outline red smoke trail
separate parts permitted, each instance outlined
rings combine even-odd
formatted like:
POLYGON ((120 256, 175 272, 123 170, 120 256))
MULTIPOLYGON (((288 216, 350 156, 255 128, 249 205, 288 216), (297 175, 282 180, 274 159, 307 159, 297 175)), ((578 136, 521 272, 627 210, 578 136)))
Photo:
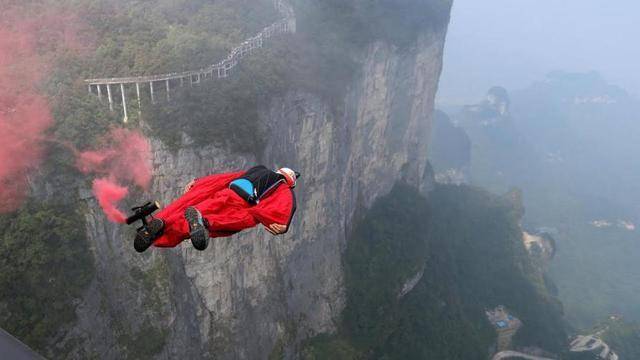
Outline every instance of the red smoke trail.
POLYGON ((124 214, 117 208, 117 204, 128 194, 128 189, 119 184, 126 183, 132 183, 144 189, 148 188, 152 177, 151 158, 151 148, 149 142, 140 132, 121 128, 114 128, 99 141, 103 144, 98 150, 88 151, 77 154, 77 166, 84 174, 95 174, 102 177, 93 182, 93 191, 109 220, 116 222, 123 223, 125 219, 124 214))
POLYGON ((120 186, 107 179, 95 179, 92 187, 100 205, 110 221, 118 223, 125 223, 126 215, 117 208, 117 204, 128 195, 128 188, 120 186))
POLYGON ((149 142, 140 132, 121 128, 113 128, 99 141, 104 145, 97 150, 91 151, 86 151, 78 154, 77 163, 78 168, 85 174, 94 173, 121 181, 126 182, 130 182, 146 190, 152 177, 151 164, 151 148, 149 142))
MULTIPOLYGON (((29 173, 39 165, 43 154, 43 147, 39 139, 52 123, 52 119, 46 101, 40 97, 33 95, 25 95, 19 103, 13 103, 11 108, 0 113, 0 213, 13 211, 21 204, 27 194, 28 186, 27 182, 29 173)), ((0 91, 0 107, 7 104, 1 90, 0 91)), ((0 75, 0 83, 3 79, 0 75)), ((0 52, 4 51, 0 47, 0 52)))
MULTIPOLYGON (((47 132, 53 123, 50 107, 46 99, 39 91, 38 87, 59 55, 69 51, 82 51, 88 48, 89 41, 78 36, 87 34, 77 16, 69 9, 54 6, 49 2, 42 4, 35 2, 12 1, 2 3, 0 11, 0 213, 14 210, 19 207, 28 192, 28 175, 42 163, 46 143, 56 139, 50 139, 47 132)), ((77 167, 86 174, 95 174, 102 177, 94 181, 93 190, 109 219, 116 222, 124 222, 124 215, 115 207, 128 193, 128 189, 119 184, 132 183, 146 190, 151 180, 151 155, 149 143, 140 133, 122 129, 112 129, 101 142, 105 145, 98 150, 78 153, 77 167)))
POLYGON ((28 187, 28 174, 39 165, 43 151, 42 145, 37 141, 52 124, 52 119, 49 107, 45 99, 35 92, 34 88, 39 78, 38 71, 26 71, 30 67, 37 64, 37 59, 34 55, 35 49, 29 34, 17 34, 5 28, 0 28, 0 212, 14 211, 22 202, 26 195, 28 187))
POLYGON ((0 13, 0 213, 12 211, 19 207, 28 192, 28 175, 41 164, 44 153, 44 144, 42 140, 53 123, 50 107, 46 99, 39 91, 38 86, 50 69, 49 65, 59 51, 78 50, 82 47, 77 35, 80 22, 59 9, 41 7, 36 11, 32 6, 30 15, 26 17, 19 1, 12 6, 7 4, 0 13))

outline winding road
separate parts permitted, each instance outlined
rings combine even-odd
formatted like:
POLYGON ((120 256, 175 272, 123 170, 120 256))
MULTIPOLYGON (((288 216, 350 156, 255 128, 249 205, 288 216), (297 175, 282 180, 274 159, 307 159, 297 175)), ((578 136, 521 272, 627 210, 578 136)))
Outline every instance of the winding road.
POLYGON ((498 360, 514 358, 516 359, 537 360, 555 360, 548 358, 535 356, 514 351, 503 351, 498 353, 493 356, 492 360, 498 360))
POLYGON ((587 352, 596 351, 602 349, 599 355, 601 359, 608 360, 618 360, 619 358, 617 354, 610 349, 608 345, 599 338, 595 336, 591 335, 585 336, 580 335, 575 338, 571 343, 570 351, 575 352, 587 352))

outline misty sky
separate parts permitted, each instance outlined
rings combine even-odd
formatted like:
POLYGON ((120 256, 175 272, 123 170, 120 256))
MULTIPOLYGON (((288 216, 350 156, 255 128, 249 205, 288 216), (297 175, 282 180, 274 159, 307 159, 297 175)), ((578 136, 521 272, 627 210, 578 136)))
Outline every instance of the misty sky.
POLYGON ((510 90, 524 87, 553 70, 581 71, 598 70, 610 82, 623 87, 636 96, 640 95, 640 0, 454 0, 454 4, 445 53, 444 69, 440 86, 439 101, 445 103, 460 103, 475 102, 491 85, 501 85, 510 90))

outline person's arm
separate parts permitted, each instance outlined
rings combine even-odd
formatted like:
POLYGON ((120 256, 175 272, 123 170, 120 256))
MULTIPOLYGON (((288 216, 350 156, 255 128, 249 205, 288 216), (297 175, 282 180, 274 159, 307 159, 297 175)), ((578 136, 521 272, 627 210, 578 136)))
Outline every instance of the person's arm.
POLYGON ((296 201, 294 191, 285 185, 280 185, 274 192, 267 197, 263 198, 258 205, 250 209, 254 217, 271 233, 275 235, 285 234, 288 231, 294 214, 296 210, 296 201))
POLYGON ((192 179, 189 183, 188 182, 184 189, 183 193, 186 193, 191 190, 193 186, 195 183, 196 179, 192 179))
POLYGON ((265 229, 275 236, 285 234, 288 230, 288 225, 276 224, 275 223, 268 226, 265 226, 265 229))

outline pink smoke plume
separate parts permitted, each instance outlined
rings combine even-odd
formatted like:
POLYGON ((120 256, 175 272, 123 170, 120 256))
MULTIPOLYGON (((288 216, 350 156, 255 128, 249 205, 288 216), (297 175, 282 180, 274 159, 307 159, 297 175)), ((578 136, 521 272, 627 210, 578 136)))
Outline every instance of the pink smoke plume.
POLYGON ((41 12, 34 12, 31 16, 25 17, 18 2, 3 8, 0 14, 0 213, 13 211, 19 207, 27 195, 29 175, 41 164, 44 154, 44 141, 47 130, 53 125, 53 119, 48 101, 39 91, 38 86, 50 69, 50 65, 59 51, 78 50, 83 47, 77 35, 80 22, 74 20, 72 15, 67 15, 64 11, 43 7, 41 12))
POLYGON ((107 179, 102 178, 100 179, 94 179, 92 189, 98 200, 99 204, 105 213, 105 214, 110 221, 118 223, 125 223, 126 215, 117 208, 117 204, 127 196, 129 191, 126 187, 120 186, 107 179))
MULTIPOLYGON (((10 109, 5 108, 4 112, 0 112, 0 213, 12 211, 18 208, 28 193, 28 175, 40 164, 43 153, 43 147, 41 143, 41 139, 44 133, 52 125, 52 119, 46 101, 41 97, 34 95, 27 95, 18 103, 12 104, 10 109)), ((0 107, 6 104, 0 92, 0 107)), ((0 83, 3 79, 0 75, 0 83)))
POLYGON ((100 141, 103 145, 96 150, 82 152, 78 154, 76 164, 79 170, 86 174, 94 174, 101 177, 93 182, 93 191, 109 220, 124 224, 125 216, 116 206, 128 195, 128 189, 120 184, 130 183, 136 185, 143 189, 147 190, 152 178, 151 155, 151 148, 149 142, 140 132, 121 128, 113 128, 100 141))
MULTIPOLYGON (((83 30, 83 24, 71 9, 46 3, 9 1, 3 5, 0 14, 0 213, 16 210, 27 195, 29 175, 42 163, 45 152, 45 142, 54 140, 47 133, 53 123, 50 105, 44 95, 40 93, 39 86, 58 56, 70 51, 81 52, 89 48, 90 39, 83 38, 88 32, 83 30)), ((124 214, 117 209, 117 205, 128 193, 128 189, 120 184, 134 184, 146 190, 151 180, 151 155, 149 143, 139 132, 122 129, 112 129, 103 139, 101 149, 78 153, 77 164, 79 169, 86 174, 93 174, 101 177, 93 182, 93 191, 109 219, 116 222, 124 222, 124 214)))

